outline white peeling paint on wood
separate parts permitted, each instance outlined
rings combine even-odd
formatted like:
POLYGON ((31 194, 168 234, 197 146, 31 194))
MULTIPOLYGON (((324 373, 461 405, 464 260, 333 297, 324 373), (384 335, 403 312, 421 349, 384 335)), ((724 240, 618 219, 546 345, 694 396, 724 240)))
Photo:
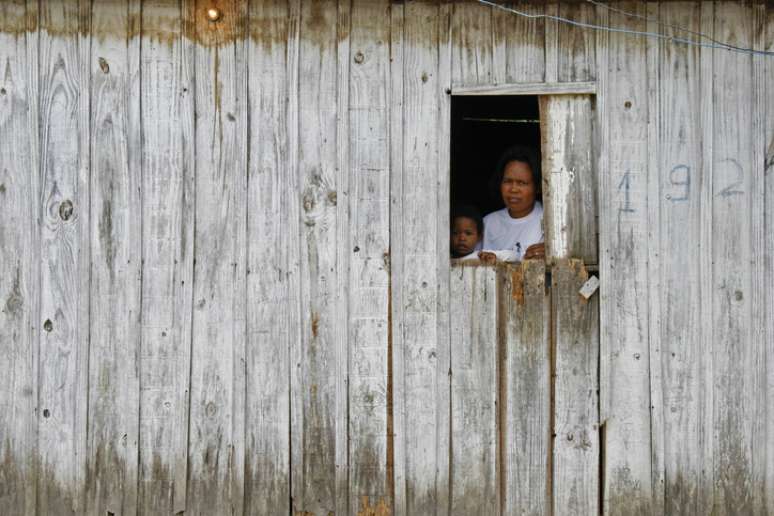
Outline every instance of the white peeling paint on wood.
POLYGON ((187 480, 188 406, 193 275, 194 115, 191 53, 183 37, 182 13, 178 2, 158 0, 144 3, 142 11, 141 114, 143 139, 142 164, 142 341, 140 351, 140 402, 138 511, 143 514, 162 510, 172 513, 184 510, 187 480))
POLYGON ((534 259, 504 268, 498 281, 500 304, 498 318, 500 352, 499 397, 501 453, 500 479, 501 512, 504 516, 526 514, 550 514, 552 509, 551 501, 552 409, 552 385, 550 327, 550 295, 546 285, 545 264, 534 259))
POLYGON ((497 471, 499 442, 497 401, 498 395, 498 295, 497 291, 498 275, 496 268, 460 265, 451 269, 450 295, 451 385, 451 460, 450 515, 467 515, 479 512, 494 515, 499 513, 499 484, 497 471))
MULTIPOLYGON (((595 79, 597 70, 595 36, 594 32, 575 25, 564 23, 559 23, 557 29, 557 81, 562 82, 590 81, 595 79)), ((558 16, 582 23, 593 24, 597 23, 595 6, 588 2, 558 2, 558 16)))
POLYGON ((22 1, 7 2, 0 11, 0 218, 3 222, 0 228, 0 371, 4 371, 0 379, 0 476, 3 480, 0 489, 0 513, 7 514, 31 515, 36 513, 35 458, 37 454, 37 404, 39 384, 37 371, 41 322, 37 321, 40 295, 39 248, 41 205, 37 116, 38 108, 38 34, 25 31, 30 20, 37 22, 37 8, 22 1))
POLYGON ((593 115, 590 96, 584 95, 539 96, 541 124, 541 134, 544 213, 544 227, 547 261, 551 263, 557 260, 575 257, 583 259, 586 264, 597 264, 597 179, 592 157, 593 147, 592 131, 593 115))

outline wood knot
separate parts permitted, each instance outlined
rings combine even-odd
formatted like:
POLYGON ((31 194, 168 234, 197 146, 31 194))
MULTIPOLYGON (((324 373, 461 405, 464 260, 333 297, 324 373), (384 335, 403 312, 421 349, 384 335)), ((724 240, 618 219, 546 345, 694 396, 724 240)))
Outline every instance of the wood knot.
POLYGON ((60 218, 64 221, 68 221, 71 217, 73 212, 73 205, 70 200, 66 200, 61 202, 59 206, 59 214, 60 218))
POLYGON ((109 72, 109 65, 105 58, 101 57, 99 57, 98 61, 100 69, 104 74, 108 74, 109 72))
POLYGON ((6 94, 6 89, 4 88, 0 88, 0 96, 5 96, 6 94))
POLYGON ((421 76, 421 80, 424 84, 425 83, 427 82, 429 78, 427 73, 425 72, 423 72, 421 76))
POLYGON ((53 329, 53 324, 51 320, 49 319, 48 319, 44 322, 43 327, 43 329, 47 332, 51 332, 53 329))
POLYGON ((48 418, 50 417, 50 413, 49 409, 44 409, 43 412, 43 416, 44 418, 48 418))
POLYGON ((364 54, 361 52, 359 51, 355 54, 354 59, 355 63, 360 64, 361 64, 364 62, 365 58, 364 54))

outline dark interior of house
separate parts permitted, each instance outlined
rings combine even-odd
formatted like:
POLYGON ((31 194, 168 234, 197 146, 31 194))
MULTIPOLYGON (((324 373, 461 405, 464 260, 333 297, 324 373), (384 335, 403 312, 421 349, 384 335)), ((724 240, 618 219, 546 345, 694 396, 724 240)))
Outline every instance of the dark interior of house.
POLYGON ((489 183, 501 154, 509 147, 516 144, 530 146, 540 155, 540 134, 538 96, 454 96, 452 100, 451 143, 451 196, 452 208, 464 204, 470 204, 476 207, 485 215, 502 207, 501 201, 492 195, 489 183))

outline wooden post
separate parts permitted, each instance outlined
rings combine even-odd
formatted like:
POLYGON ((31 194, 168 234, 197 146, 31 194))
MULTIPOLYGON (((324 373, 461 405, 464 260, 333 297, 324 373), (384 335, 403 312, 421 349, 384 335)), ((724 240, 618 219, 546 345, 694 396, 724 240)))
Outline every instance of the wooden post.
POLYGON ((547 262, 552 263, 559 259, 580 258, 587 264, 597 264, 597 201, 596 197, 597 181, 593 164, 592 141, 592 125, 593 115, 591 97, 587 95, 540 96, 541 139, 544 213, 544 227, 547 262))

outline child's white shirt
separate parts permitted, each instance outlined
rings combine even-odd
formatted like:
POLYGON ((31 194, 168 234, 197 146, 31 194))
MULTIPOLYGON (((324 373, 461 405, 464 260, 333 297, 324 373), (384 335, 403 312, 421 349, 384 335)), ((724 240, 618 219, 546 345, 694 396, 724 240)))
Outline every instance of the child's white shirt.
POLYGON ((521 261, 527 249, 532 245, 543 242, 544 238, 542 225, 543 211, 542 203, 536 201, 530 214, 521 218, 512 218, 506 208, 493 212, 484 217, 484 235, 482 249, 487 252, 493 252, 499 261, 521 261))

